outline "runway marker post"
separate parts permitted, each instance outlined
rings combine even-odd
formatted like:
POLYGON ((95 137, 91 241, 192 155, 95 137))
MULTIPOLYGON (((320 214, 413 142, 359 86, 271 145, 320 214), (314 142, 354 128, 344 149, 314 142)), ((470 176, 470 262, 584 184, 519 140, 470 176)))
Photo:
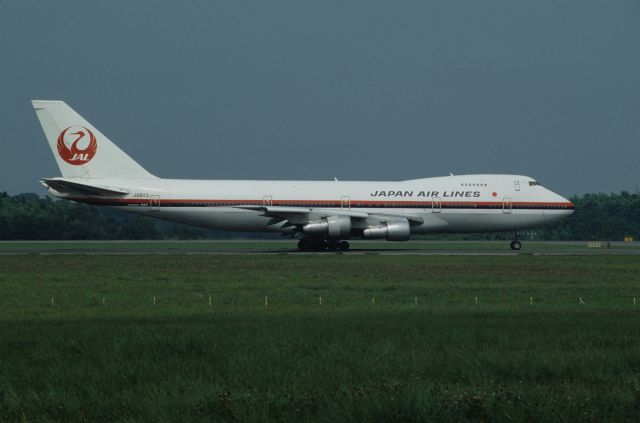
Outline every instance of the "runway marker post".
POLYGON ((417 306, 418 304, 418 298, 416 297, 414 297, 414 305, 417 306))
POLYGON ((266 308, 268 305, 268 296, 265 296, 265 299, 264 304, 266 308))
POLYGON ((584 305, 585 303, 582 298, 583 297, 579 297, 579 304, 584 305))
POLYGON ((530 305, 533 305, 533 297, 530 297, 530 305))
POLYGON ((476 306, 478 303, 478 299, 479 298, 475 297, 475 302, 476 306))
POLYGON ((155 306, 156 302, 156 296, 153 296, 153 303, 155 306))
POLYGON ((320 295, 319 300, 319 304, 321 307, 322 303, 322 298, 320 295))
POLYGON ((52 296, 51 301, 51 307, 55 306, 54 305, 54 299, 52 296))
POLYGON ((636 297, 633 297, 633 304, 635 307, 636 303, 636 297))
POLYGON ((212 305, 212 298, 210 295, 208 298, 209 303, 209 307, 213 306, 212 305))
POLYGON ((372 297, 372 305, 375 305, 375 297, 372 297))
POLYGON ((105 305, 106 304, 106 300, 104 296, 102 299, 102 304, 105 305))

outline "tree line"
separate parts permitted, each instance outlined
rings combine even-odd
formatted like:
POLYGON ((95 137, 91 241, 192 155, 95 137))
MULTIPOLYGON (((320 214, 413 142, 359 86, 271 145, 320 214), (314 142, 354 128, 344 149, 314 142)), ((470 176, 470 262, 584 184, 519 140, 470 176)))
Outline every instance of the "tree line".
MULTIPOLYGON (((221 239, 240 236, 262 238, 279 236, 260 234, 237 234, 219 231, 213 231, 159 221, 147 217, 129 214, 109 209, 65 201, 58 201, 47 198, 42 198, 35 194, 23 194, 11 196, 6 193, 0 193, 0 240, 146 240, 169 239, 221 239)), ((573 215, 551 226, 535 229, 535 239, 554 240, 621 240, 628 235, 640 241, 640 195, 624 192, 617 194, 588 194, 570 197, 577 209, 573 215)), ((468 239, 509 238, 511 233, 485 235, 458 235, 456 239, 468 239)))
POLYGON ((574 196, 569 199, 575 204, 575 211, 573 215, 555 224, 541 228, 539 232, 542 239, 553 240, 622 240, 630 235, 635 240, 640 240, 640 194, 623 191, 618 194, 591 193, 580 196, 574 196))

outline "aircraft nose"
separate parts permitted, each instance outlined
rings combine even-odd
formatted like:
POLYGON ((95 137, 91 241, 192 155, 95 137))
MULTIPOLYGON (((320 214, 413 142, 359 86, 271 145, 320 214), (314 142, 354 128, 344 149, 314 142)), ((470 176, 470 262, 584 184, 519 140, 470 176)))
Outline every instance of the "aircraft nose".
POLYGON ((564 197, 559 194, 554 192, 547 188, 545 188, 547 201, 554 204, 556 210, 558 210, 558 214, 563 216, 567 216, 573 214, 575 210, 575 205, 568 199, 564 197))
POLYGON ((567 215, 570 215, 574 213, 575 209, 575 205, 568 199, 558 194, 554 193, 553 194, 558 198, 558 202, 561 204, 567 215))
POLYGON ((575 211, 575 204, 573 203, 569 200, 565 198, 564 199, 567 203, 568 211, 567 209, 568 213, 566 214, 570 215, 574 213, 575 211))

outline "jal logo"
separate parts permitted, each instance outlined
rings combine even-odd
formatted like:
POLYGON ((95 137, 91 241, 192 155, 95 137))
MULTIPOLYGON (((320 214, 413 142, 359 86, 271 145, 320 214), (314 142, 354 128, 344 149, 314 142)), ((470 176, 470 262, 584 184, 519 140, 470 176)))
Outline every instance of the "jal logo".
POLYGON ((57 149, 60 156, 64 161, 72 165, 82 165, 87 163, 95 156, 97 149, 97 143, 95 135, 91 131, 85 127, 79 126, 70 126, 61 132, 57 141, 57 149))

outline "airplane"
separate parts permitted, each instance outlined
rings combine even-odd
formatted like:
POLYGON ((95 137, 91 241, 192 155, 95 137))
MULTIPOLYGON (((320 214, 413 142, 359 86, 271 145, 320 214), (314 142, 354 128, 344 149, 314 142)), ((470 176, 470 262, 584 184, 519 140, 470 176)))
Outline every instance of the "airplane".
POLYGON ((278 233, 298 239, 299 250, 349 250, 349 239, 380 239, 390 241, 408 241, 412 235, 442 233, 470 233, 508 231, 515 232, 509 247, 515 251, 521 248, 521 231, 555 222, 574 213, 574 204, 527 176, 490 174, 456 175, 399 181, 343 181, 195 180, 161 179, 148 172, 63 101, 33 100, 32 104, 63 176, 40 179, 52 197, 83 203, 110 207, 155 218, 206 228, 234 231, 278 233))

